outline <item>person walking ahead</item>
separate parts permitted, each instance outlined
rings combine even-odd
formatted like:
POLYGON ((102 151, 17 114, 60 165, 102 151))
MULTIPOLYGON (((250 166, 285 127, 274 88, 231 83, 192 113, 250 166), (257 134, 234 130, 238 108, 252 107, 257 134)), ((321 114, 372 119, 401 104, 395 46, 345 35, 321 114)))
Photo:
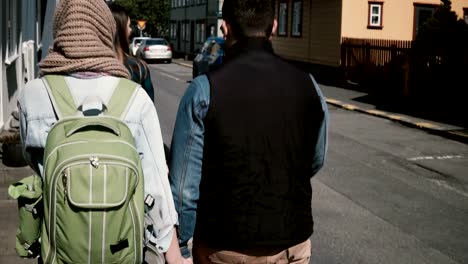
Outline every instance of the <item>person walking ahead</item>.
MULTIPOLYGON (((49 141, 48 136, 54 125, 58 123, 59 111, 52 102, 53 98, 68 99, 76 117, 83 117, 93 112, 106 113, 106 105, 112 110, 110 102, 116 102, 111 98, 115 90, 122 88, 121 83, 133 83, 124 79, 130 76, 124 66, 117 58, 114 48, 114 40, 116 29, 115 21, 104 0, 67 0, 58 2, 53 24, 54 47, 39 65, 41 78, 29 82, 21 92, 19 99, 21 139, 25 156, 32 168, 44 179, 44 148, 49 141), (53 96, 49 93, 56 90, 60 96, 53 96), (61 82, 49 82, 49 80, 58 80, 61 82)), ((144 180, 144 193, 146 197, 153 197, 153 202, 146 211, 145 217, 151 230, 146 230, 146 239, 152 241, 160 252, 164 252, 168 263, 192 263, 181 257, 174 226, 178 222, 167 175, 168 170, 164 156, 163 143, 157 113, 153 103, 144 90, 138 87, 131 96, 125 97, 129 103, 121 117, 133 136, 137 155, 141 160, 141 168, 144 180)), ((106 229, 115 230, 103 224, 105 220, 94 225, 89 224, 89 232, 73 233, 73 228, 63 229, 57 223, 58 236, 69 235, 66 239, 55 242, 56 237, 50 237, 51 246, 63 248, 66 244, 69 255, 58 251, 50 253, 58 255, 51 261, 55 263, 78 262, 74 260, 66 260, 72 255, 82 258, 88 255, 101 259, 105 263, 104 257, 120 258, 119 263, 138 262, 137 258, 129 260, 130 253, 122 255, 127 249, 144 242, 137 240, 142 231, 135 228, 134 234, 122 234, 121 240, 113 242, 106 241, 90 244, 85 253, 76 249, 87 246, 80 235, 94 237, 101 234, 106 235, 106 229)), ((88 179, 93 179, 89 185, 89 189, 83 188, 82 193, 90 193, 88 204, 99 203, 101 195, 91 196, 92 182, 97 186, 102 186, 103 182, 97 182, 98 178, 91 175, 88 179)), ((92 157, 90 169, 81 171, 73 176, 95 171, 106 171, 107 165, 100 166, 97 157, 92 157)), ((106 186, 115 182, 119 175, 109 168, 109 181, 104 180, 105 184, 103 190, 105 205, 107 197, 106 186)), ((67 204, 62 208, 77 208, 68 205, 73 201, 65 199, 55 199, 54 202, 67 204)), ((110 129, 103 129, 101 123, 94 124, 103 131, 113 131, 117 135, 121 135, 120 130, 110 129)), ((83 127, 68 127, 69 134, 79 133, 83 127)), ((70 195, 73 190, 67 182, 68 174, 63 174, 63 185, 71 188, 70 195)), ((122 187, 117 190, 108 190, 112 196, 123 192, 122 187)), ((119 224, 118 219, 109 219, 115 228, 119 224)), ((132 216, 142 211, 130 209, 132 216)), ((65 192, 69 190, 65 187, 57 191, 65 192)), ((136 208, 144 206, 137 201, 136 208)), ((73 221, 86 221, 74 217, 73 221)), ((141 256, 142 252, 136 252, 134 256, 141 256)), ((78 190, 73 194, 80 195, 78 190)), ((115 147, 116 151, 123 148, 115 147)), ((136 219, 132 225, 136 226, 136 219)), ((91 219, 91 210, 88 210, 91 219)))
POLYGON ((130 19, 128 12, 125 8, 117 4, 110 4, 110 9, 115 20, 117 29, 116 28, 115 48, 117 52, 117 57, 124 65, 130 73, 131 80, 141 85, 147 93, 154 103, 155 97, 155 93, 150 74, 150 70, 147 64, 141 59, 136 58, 130 55, 129 46, 129 39, 131 34, 130 19))
POLYGON ((309 263, 311 251, 310 237, 313 232, 313 222, 311 210, 312 189, 310 181, 323 165, 326 153, 328 112, 325 102, 318 85, 310 74, 297 69, 274 54, 270 39, 278 27, 274 15, 274 1, 256 0, 225 0, 222 9, 222 28, 226 43, 226 63, 216 71, 196 78, 189 86, 179 105, 171 148, 170 178, 176 209, 179 214, 179 240, 183 255, 188 256, 187 241, 193 236, 193 263, 309 263))

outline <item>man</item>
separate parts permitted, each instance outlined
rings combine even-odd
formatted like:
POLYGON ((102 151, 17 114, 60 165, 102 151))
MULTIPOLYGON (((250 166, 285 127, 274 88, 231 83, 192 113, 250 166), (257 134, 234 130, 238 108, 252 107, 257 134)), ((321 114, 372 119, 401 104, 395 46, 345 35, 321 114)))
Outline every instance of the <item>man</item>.
POLYGON ((184 256, 190 256, 186 242, 193 236, 193 263, 309 263, 311 251, 310 238, 313 231, 311 204, 312 193, 310 180, 322 166, 325 158, 327 135, 327 108, 318 86, 312 76, 293 67, 275 55, 270 41, 277 28, 277 23, 274 17, 274 1, 256 0, 225 0, 222 11, 223 19, 222 27, 226 45, 226 60, 224 65, 214 72, 196 78, 190 85, 181 101, 177 116, 171 150, 170 178, 176 209, 179 214, 179 241, 184 256))

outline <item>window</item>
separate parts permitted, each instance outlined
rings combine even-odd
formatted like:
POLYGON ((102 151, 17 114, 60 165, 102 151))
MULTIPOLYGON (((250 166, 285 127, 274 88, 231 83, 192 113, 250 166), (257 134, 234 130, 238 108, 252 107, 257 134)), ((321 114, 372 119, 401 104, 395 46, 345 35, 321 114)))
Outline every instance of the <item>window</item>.
POLYGON ((19 22, 18 18, 22 17, 18 13, 18 5, 17 7, 18 0, 7 0, 6 3, 6 58, 5 63, 9 64, 13 62, 16 58, 18 54, 18 33, 17 31, 19 27, 19 22))
POLYGON ((186 23, 184 22, 182 23, 181 24, 181 34, 180 39, 183 41, 185 41, 186 37, 186 23))
POLYGON ((294 37, 301 37, 302 35, 302 1, 300 1, 295 0, 292 4, 292 23, 291 28, 292 26, 291 35, 294 37))
POLYGON ((38 49, 42 48, 42 36, 44 24, 45 11, 47 2, 42 0, 36 0, 36 41, 38 49))
POLYGON ((382 20, 383 6, 383 2, 369 2, 369 6, 368 23, 368 28, 373 29, 382 29, 382 20))
POLYGON ((191 22, 187 21, 183 24, 185 24, 185 39, 183 39, 187 42, 189 42, 191 38, 191 34, 192 34, 190 27, 190 23, 191 22))
POLYGON ((173 39, 177 39, 177 25, 175 21, 171 21, 170 24, 170 38, 173 39))
POLYGON ((278 13, 278 36, 286 36, 287 34, 288 14, 288 3, 286 2, 279 2, 278 13))
POLYGON ((203 43, 205 39, 205 25, 204 21, 199 21, 196 23, 195 34, 195 42, 198 43, 203 43))
POLYGON ((145 40, 145 45, 165 45, 167 46, 168 44, 166 40, 162 39, 147 39, 149 40, 145 40))
POLYGON ((210 36, 217 36, 215 35, 216 33, 216 26, 214 25, 210 25, 210 36))
POLYGON ((418 32, 425 22, 432 17, 434 13, 437 6, 435 5, 434 5, 415 4, 414 25, 414 38, 417 36, 418 32))

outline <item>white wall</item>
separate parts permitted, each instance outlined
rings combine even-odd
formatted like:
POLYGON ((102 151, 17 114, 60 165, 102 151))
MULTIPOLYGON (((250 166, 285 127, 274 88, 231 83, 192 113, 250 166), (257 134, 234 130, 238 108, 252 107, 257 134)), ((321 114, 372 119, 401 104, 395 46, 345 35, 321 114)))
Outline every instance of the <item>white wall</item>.
POLYGON ((17 108, 17 98, 20 91, 28 81, 37 76, 37 62, 38 52, 42 51, 42 58, 46 55, 49 46, 52 42, 52 22, 53 14, 56 5, 59 0, 1 0, 0 3, 0 130, 2 129, 13 111, 17 108), (12 9, 10 4, 15 2, 17 6, 17 40, 15 44, 17 48, 17 56, 8 56, 6 52, 8 39, 7 32, 7 15, 12 9), (38 46, 37 39, 38 39, 36 23, 37 15, 36 4, 42 2, 45 4, 46 8, 45 17, 42 22, 44 24, 42 38, 42 47, 38 46), (28 50, 22 47, 30 47, 28 54, 22 54, 28 50), (27 69, 27 74, 24 70, 27 69))

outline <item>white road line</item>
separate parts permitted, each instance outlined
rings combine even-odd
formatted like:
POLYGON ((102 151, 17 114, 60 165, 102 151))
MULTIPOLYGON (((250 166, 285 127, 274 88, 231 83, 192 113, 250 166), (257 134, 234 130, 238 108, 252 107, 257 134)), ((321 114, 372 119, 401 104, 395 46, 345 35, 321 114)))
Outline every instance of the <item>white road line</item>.
POLYGON ((458 189, 451 186, 444 181, 435 179, 428 179, 432 182, 433 182, 441 187, 448 189, 448 190, 453 191, 463 196, 468 197, 468 193, 464 191, 458 189))
POLYGON ((445 155, 443 156, 423 156, 410 158, 406 159, 412 161, 427 160, 441 160, 456 159, 460 159, 464 157, 461 155, 445 155))
POLYGON ((158 73, 162 75, 175 80, 178 81, 186 83, 186 81, 174 76, 161 71, 158 71, 158 73))

